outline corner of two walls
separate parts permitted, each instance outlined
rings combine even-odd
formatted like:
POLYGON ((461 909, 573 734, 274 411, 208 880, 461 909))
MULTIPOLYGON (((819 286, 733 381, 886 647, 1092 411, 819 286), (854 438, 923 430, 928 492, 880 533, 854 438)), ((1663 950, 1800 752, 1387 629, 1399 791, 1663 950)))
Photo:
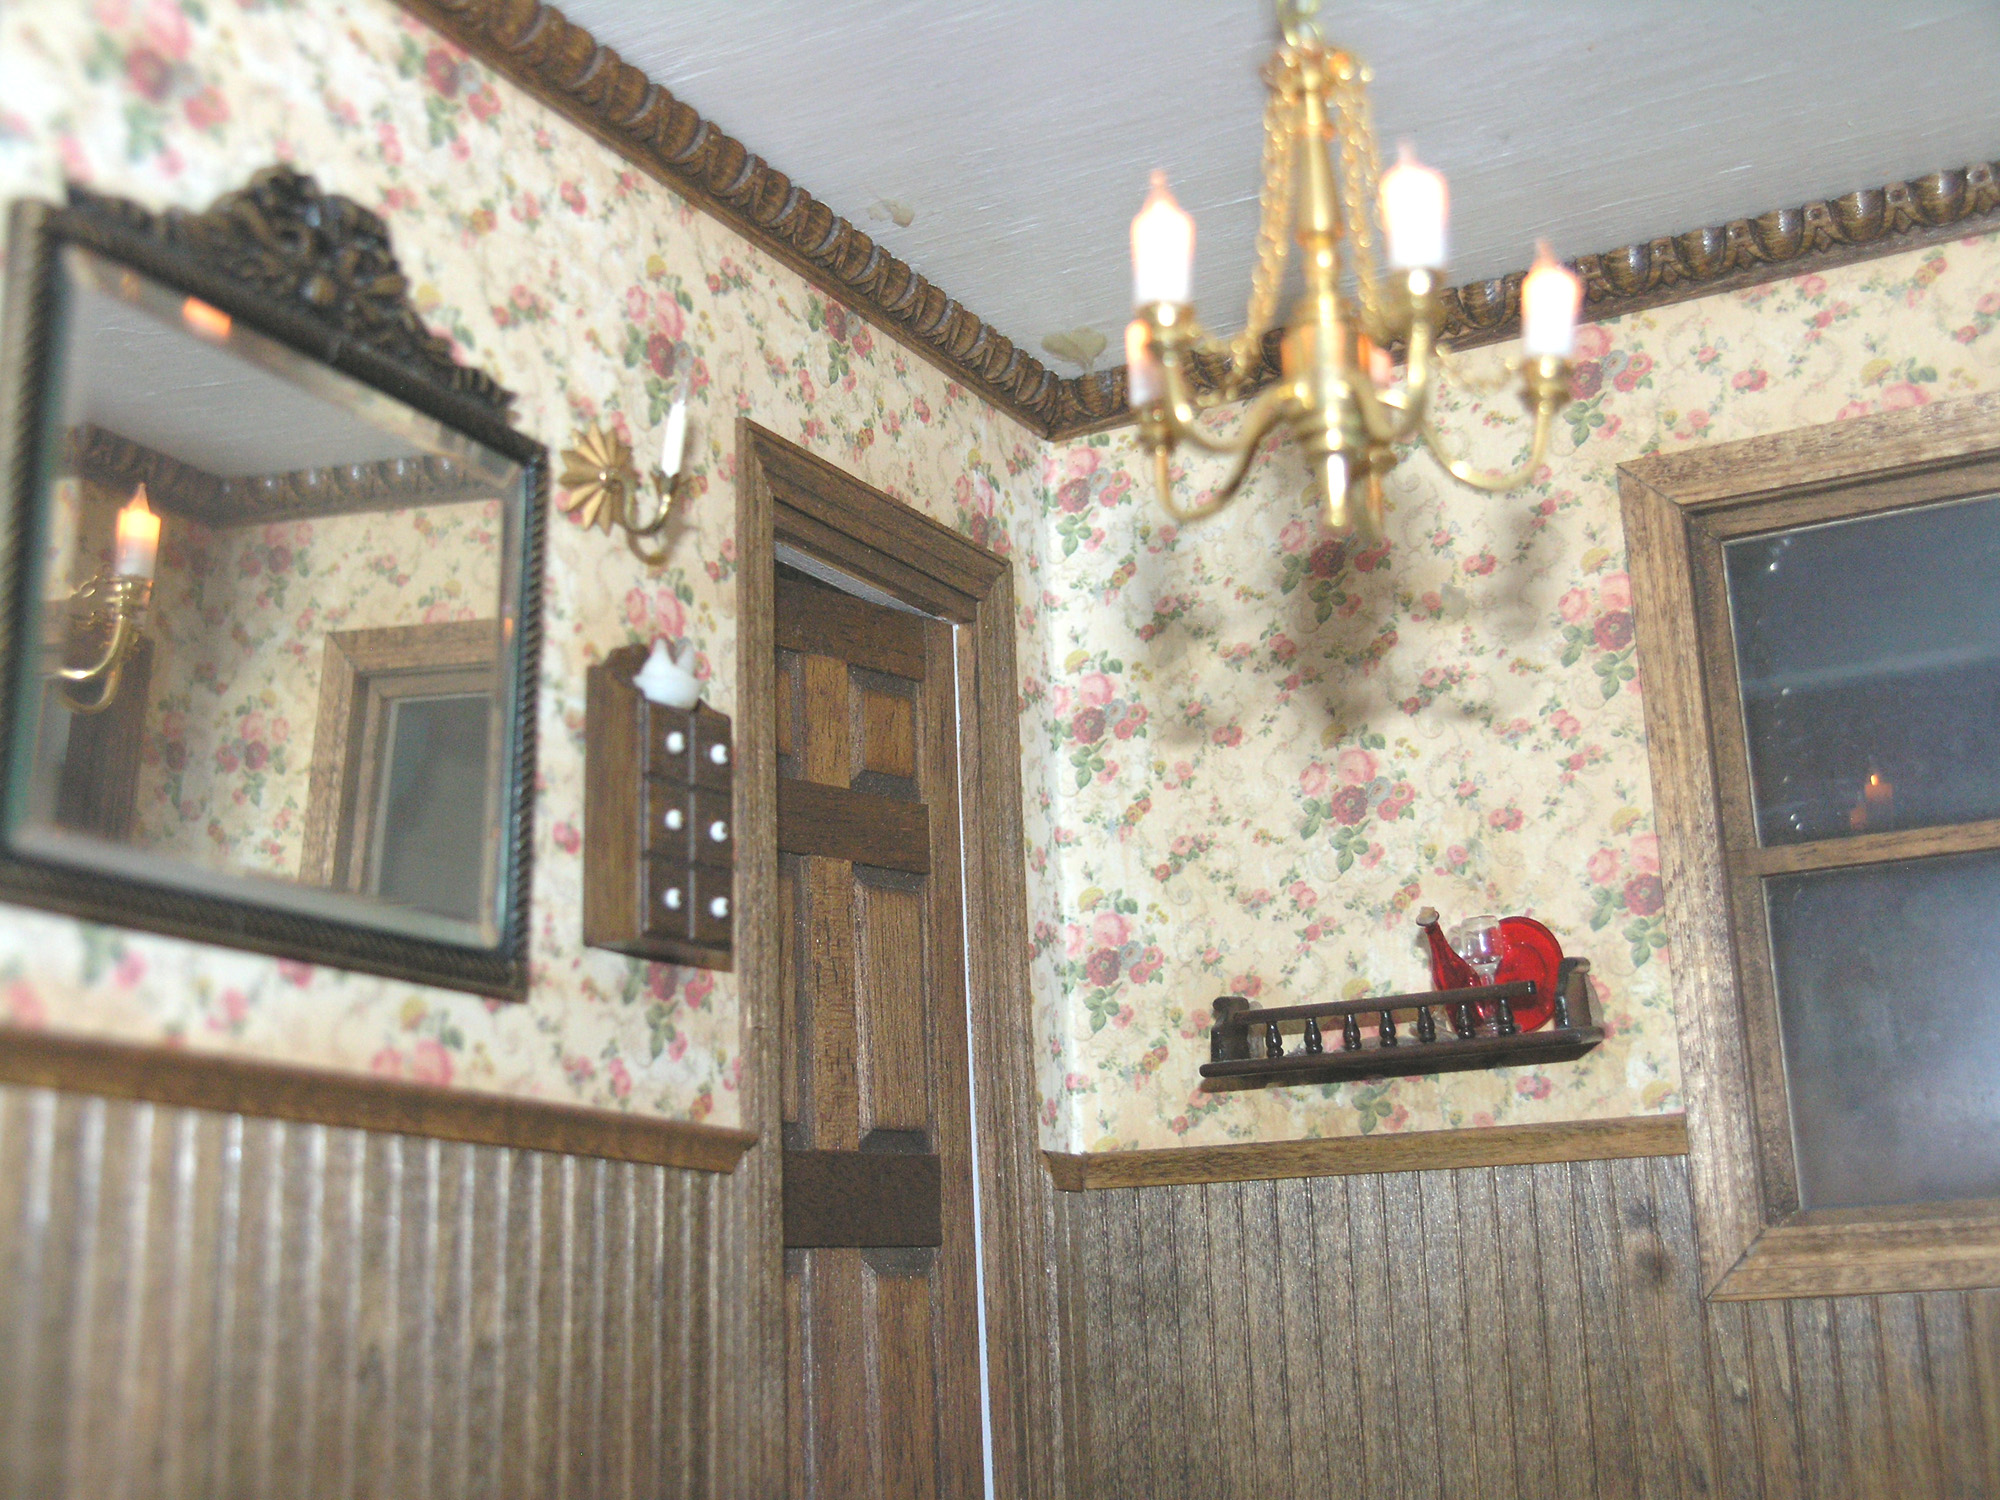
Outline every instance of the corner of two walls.
MULTIPOLYGON (((1409 453, 1390 479, 1386 545, 1365 548, 1328 541, 1299 499, 1307 478, 1288 446, 1265 453, 1236 504, 1215 519, 1177 529, 1159 509, 1130 430, 1052 447, 1044 460, 1046 676, 1029 676, 1023 736, 1052 758, 1049 863, 1062 919, 1036 930, 1038 968, 1062 993, 1058 1149, 1089 1151, 1623 1117, 1682 1108, 1671 972, 1615 466, 1640 454, 1769 433, 1993 389, 2000 374, 2000 234, 1991 234, 1632 315, 1579 331, 1577 399, 1561 416, 1548 464, 1525 489, 1492 498, 1453 484, 1426 453, 1409 453), (1451 921, 1481 911, 1534 914, 1589 960, 1608 1041, 1574 1065, 1205 1096, 1196 1087, 1212 998, 1238 992, 1271 1002, 1421 989, 1428 977, 1412 916, 1427 904, 1451 921)), ((1505 351, 1484 349, 1458 360, 1438 423, 1450 442, 1495 471, 1526 456, 1528 425, 1499 368, 1505 351)), ((1195 455, 1180 478, 1184 503, 1222 482, 1224 461, 1195 455)))
MULTIPOLYGON (((745 413, 1017 561, 1023 754, 1043 1143, 1085 1150, 1615 1116, 1679 1108, 1679 1078, 1614 465, 1645 450, 1767 432, 1991 387, 2000 339, 2000 235, 1667 308, 1582 332, 1580 387, 1537 484, 1496 500, 1459 489, 1415 455, 1392 478, 1388 546, 1363 551, 1325 541, 1297 502, 1305 477, 1286 448, 1267 455, 1232 511, 1179 532, 1157 510, 1129 431, 1052 445, 1033 436, 381 0, 260 8, 26 0, 0 13, 0 196, 59 196, 65 175, 154 203, 203 204, 280 155, 385 215, 426 317, 516 394, 519 423, 558 455, 577 427, 608 420, 646 446, 674 392, 691 396, 697 493, 667 569, 648 575, 615 540, 554 515, 546 580, 531 999, 514 1007, 13 909, 0 924, 0 1021, 184 1044, 726 1124, 736 1122, 736 991, 731 977, 636 963, 579 945, 583 670, 612 647, 662 634, 695 641, 718 708, 733 707, 735 420, 745 413), (1208 1097, 1193 1088, 1213 996, 1411 988, 1424 976, 1410 917, 1427 902, 1454 918, 1476 910, 1531 911, 1591 960, 1613 1037, 1585 1063, 1549 1071, 1208 1097)), ((1504 397, 1454 400, 1441 425, 1496 467, 1519 456, 1524 430, 1504 397)), ((1191 495, 1220 481, 1220 465, 1198 460, 1181 481, 1191 495)))
MULTIPOLYGON (((172 0, 28 0, 0 9, 0 197, 60 198, 66 177, 152 205, 202 206, 280 157, 384 216, 424 317, 516 395, 516 422, 558 456, 579 428, 604 420, 646 448, 674 394, 690 396, 695 497, 666 569, 651 575, 613 538, 551 512, 535 817, 531 996, 518 1006, 13 909, 0 922, 0 1023, 111 1036, 730 1125, 737 1123, 738 1009, 733 977, 636 962, 580 944, 584 670, 610 649, 657 635, 693 640, 716 707, 732 710, 735 679, 734 424, 743 413, 1035 569, 1035 518, 1012 503, 1040 463, 1033 436, 383 0, 336 0, 309 6, 203 6, 172 0)), ((307 595, 339 561, 296 522, 279 549, 294 593, 307 595)), ((269 780, 230 815, 246 832, 299 815, 269 780)), ((188 715, 235 720, 257 687, 219 675, 211 702, 191 703, 188 715)))

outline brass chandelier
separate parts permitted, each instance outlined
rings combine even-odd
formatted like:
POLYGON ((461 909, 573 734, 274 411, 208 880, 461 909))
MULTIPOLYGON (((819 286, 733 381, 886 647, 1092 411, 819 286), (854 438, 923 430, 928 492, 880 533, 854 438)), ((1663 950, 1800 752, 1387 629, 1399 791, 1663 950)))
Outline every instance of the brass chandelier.
POLYGON ((1155 460, 1162 505, 1180 522, 1213 514, 1235 496, 1266 437, 1283 425, 1302 449, 1330 530, 1380 536, 1383 476, 1398 462, 1396 446, 1420 437, 1456 480, 1495 493, 1530 479, 1545 458, 1553 418, 1570 397, 1570 353, 1581 288, 1576 276, 1543 251, 1522 286, 1522 353, 1510 364, 1535 423, 1529 457, 1513 472, 1488 475, 1446 452, 1429 413, 1443 349, 1436 339, 1445 256, 1445 180, 1409 155, 1380 175, 1366 89, 1372 74, 1349 54, 1326 44, 1314 19, 1318 0, 1278 0, 1283 40, 1266 69, 1268 87, 1257 259, 1245 327, 1227 344, 1209 338, 1196 322, 1190 298, 1194 227, 1155 172, 1150 194, 1132 226, 1136 313, 1126 335, 1128 399, 1155 460), (1198 422, 1203 411, 1240 399, 1258 374, 1294 239, 1301 250, 1305 289, 1282 336, 1281 375, 1249 408, 1234 440, 1212 437, 1198 422), (1180 442, 1238 459, 1226 482, 1206 503, 1184 507, 1175 498, 1169 462, 1180 442), (1224 363, 1214 389, 1197 396, 1191 378, 1196 361, 1224 363), (1403 345, 1407 371, 1400 388, 1391 387, 1390 345, 1403 345))

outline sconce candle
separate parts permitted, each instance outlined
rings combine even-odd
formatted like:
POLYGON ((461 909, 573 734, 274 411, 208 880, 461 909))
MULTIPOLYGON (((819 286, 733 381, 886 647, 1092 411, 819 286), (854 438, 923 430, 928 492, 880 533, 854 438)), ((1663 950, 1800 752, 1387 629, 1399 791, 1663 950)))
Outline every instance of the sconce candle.
POLYGON ((113 571, 118 576, 152 579, 155 571, 162 519, 150 509, 146 488, 142 483, 137 488, 131 501, 119 511, 117 518, 113 571))
POLYGON ((1582 289, 1577 276, 1553 258, 1546 244, 1538 245, 1538 258, 1521 287, 1522 353, 1530 360, 1546 356, 1567 359, 1573 347, 1575 325, 1582 289))
POLYGON ((675 399, 669 410, 662 441, 659 469, 669 481, 680 473, 684 457, 687 425, 687 412, 685 398, 675 399))
POLYGON ((1389 266, 1395 270, 1440 269, 1446 264, 1447 185, 1442 175, 1418 162, 1408 141, 1399 144, 1399 162, 1383 176, 1380 187, 1381 211, 1389 266))
POLYGON ((1164 172, 1157 170, 1152 173, 1150 192, 1131 226, 1135 305, 1142 306, 1157 303, 1184 304, 1190 301, 1194 229, 1193 219, 1180 208, 1168 188, 1164 172))

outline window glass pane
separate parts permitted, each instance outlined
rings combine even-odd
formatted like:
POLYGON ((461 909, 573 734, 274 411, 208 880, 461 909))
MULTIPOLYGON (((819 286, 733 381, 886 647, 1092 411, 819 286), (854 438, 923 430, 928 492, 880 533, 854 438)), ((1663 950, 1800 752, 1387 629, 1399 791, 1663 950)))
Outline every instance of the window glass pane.
POLYGON ((1770 845, 2000 817, 2000 498, 1986 497, 1731 541, 1724 554, 1759 837, 1770 845))
POLYGON ((491 818, 487 785, 488 747, 492 702, 489 694, 401 698, 391 701, 382 796, 376 832, 375 892, 386 898, 442 915, 477 920, 485 883, 482 863, 466 853, 486 845, 491 818))
POLYGON ((1765 891, 1775 965, 1802 1206, 1812 1208, 2000 1196, 2000 901, 2000 854, 1983 853, 1768 879, 1765 891))

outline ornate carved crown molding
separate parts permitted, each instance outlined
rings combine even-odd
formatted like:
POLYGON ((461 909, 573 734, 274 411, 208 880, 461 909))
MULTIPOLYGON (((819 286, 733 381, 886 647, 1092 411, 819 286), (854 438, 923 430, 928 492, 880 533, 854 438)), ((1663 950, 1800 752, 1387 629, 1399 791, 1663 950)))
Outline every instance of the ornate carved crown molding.
POLYGON ((378 215, 347 198, 322 192, 313 178, 281 165, 260 170, 245 188, 224 195, 199 214, 176 209, 157 215, 130 201, 71 185, 68 196, 72 212, 154 240, 181 256, 199 262, 253 288, 276 303, 306 313, 379 356, 409 368, 422 379, 468 397, 504 417, 513 399, 489 374, 457 363, 447 341, 429 331, 409 299, 409 286, 390 245, 387 226, 378 215))
MULTIPOLYGON (((844 302, 1044 437, 1061 439, 1130 423, 1123 367, 1070 378, 1059 377, 850 224, 541 0, 399 0, 404 8, 844 302)), ((1986 162, 1585 256, 1575 263, 1585 285, 1585 316, 1599 320, 1772 279, 1888 254, 2000 223, 2000 163, 1986 162)), ((1464 348, 1503 340, 1518 334, 1520 272, 1447 290, 1442 335, 1464 348)), ((1266 341, 1263 383, 1277 372, 1276 334, 1266 341)))
POLYGON ((435 506, 497 497, 497 485, 465 463, 448 457, 423 455, 246 477, 221 477, 106 429, 88 423, 68 432, 64 460, 80 476, 123 491, 143 482, 155 510, 187 517, 213 529, 404 507, 435 506))
POLYGON ((1057 426, 1065 381, 754 154, 541 0, 400 0, 406 9, 810 280, 924 355, 1007 413, 1046 436, 1057 426))

